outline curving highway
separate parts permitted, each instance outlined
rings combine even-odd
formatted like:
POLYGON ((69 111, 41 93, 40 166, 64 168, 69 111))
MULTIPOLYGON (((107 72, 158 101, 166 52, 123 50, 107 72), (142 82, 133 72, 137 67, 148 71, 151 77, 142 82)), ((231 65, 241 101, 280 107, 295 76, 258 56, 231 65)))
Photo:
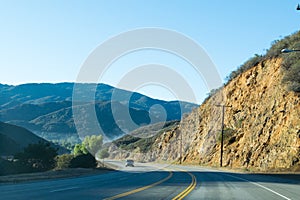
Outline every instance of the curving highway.
POLYGON ((10 184, 0 185, 0 193, 1 199, 9 200, 10 199, 16 200, 33 199, 58 200, 73 199, 89 199, 93 200, 108 199, 141 199, 145 200, 162 199, 196 199, 277 199, 299 199, 300 195, 300 184, 299 175, 294 175, 298 178, 289 177, 287 178, 283 175, 271 175, 232 173, 214 170, 198 167, 171 165, 140 163, 136 163, 135 167, 124 167, 124 162, 120 161, 108 161, 108 164, 116 166, 119 170, 105 174, 93 175, 83 177, 52 180, 38 181, 28 183, 10 184))

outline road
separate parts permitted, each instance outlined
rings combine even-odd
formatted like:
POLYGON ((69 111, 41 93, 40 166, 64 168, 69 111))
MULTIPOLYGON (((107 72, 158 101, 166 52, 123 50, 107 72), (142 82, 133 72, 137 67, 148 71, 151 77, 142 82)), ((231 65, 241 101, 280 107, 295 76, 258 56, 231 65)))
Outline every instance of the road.
POLYGON ((168 165, 137 163, 135 167, 124 167, 124 162, 118 161, 109 161, 109 163, 118 166, 119 170, 105 174, 92 175, 83 177, 52 180, 48 180, 25 183, 0 185, 0 195, 1 199, 6 200, 43 199, 47 200, 74 199, 93 199, 97 200, 104 199, 141 199, 145 200, 162 199, 240 199, 300 199, 300 181, 295 179, 288 179, 283 176, 279 176, 251 174, 233 173, 189 166, 168 165))

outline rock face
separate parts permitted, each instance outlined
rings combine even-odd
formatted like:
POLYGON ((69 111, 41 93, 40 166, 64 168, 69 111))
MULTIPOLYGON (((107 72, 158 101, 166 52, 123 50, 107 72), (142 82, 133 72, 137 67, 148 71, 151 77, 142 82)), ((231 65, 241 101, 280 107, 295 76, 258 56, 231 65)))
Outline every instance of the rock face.
POLYGON ((300 95, 296 93, 287 91, 281 82, 282 74, 280 69, 282 60, 278 57, 277 59, 265 60, 252 68, 241 74, 226 85, 217 93, 205 101, 200 107, 195 109, 187 116, 182 120, 179 126, 159 136, 153 145, 152 151, 148 153, 148 158, 151 157, 160 160, 178 161, 181 154, 183 163, 189 163, 215 166, 219 166, 220 160, 220 144, 222 108, 217 105, 226 105, 224 117, 224 143, 223 166, 238 168, 243 168, 258 171, 274 171, 289 170, 298 171, 300 164, 300 95))

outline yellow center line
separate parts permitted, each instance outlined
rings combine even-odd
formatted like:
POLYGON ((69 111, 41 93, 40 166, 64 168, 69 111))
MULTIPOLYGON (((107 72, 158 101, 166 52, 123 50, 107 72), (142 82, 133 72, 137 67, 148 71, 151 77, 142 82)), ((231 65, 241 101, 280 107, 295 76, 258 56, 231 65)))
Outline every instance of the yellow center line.
POLYGON ((195 187, 197 183, 196 178, 193 174, 189 172, 184 170, 178 169, 179 170, 187 173, 191 176, 192 180, 191 184, 184 190, 172 199, 173 200, 181 200, 189 194, 195 187))
POLYGON ((133 194, 150 188, 160 184, 166 181, 172 177, 173 176, 173 172, 172 172, 168 170, 169 173, 168 177, 165 178, 159 181, 146 186, 142 187, 122 193, 112 197, 106 198, 103 200, 112 200, 127 196, 133 194))

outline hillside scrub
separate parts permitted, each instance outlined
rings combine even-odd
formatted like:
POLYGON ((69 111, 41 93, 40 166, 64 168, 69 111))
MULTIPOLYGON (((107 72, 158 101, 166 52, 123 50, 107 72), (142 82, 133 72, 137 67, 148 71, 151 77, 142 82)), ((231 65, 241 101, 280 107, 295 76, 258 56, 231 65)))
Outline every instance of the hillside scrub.
POLYGON ((73 149, 73 153, 71 154, 66 154, 58 155, 56 158, 56 169, 78 168, 94 168, 97 166, 97 162, 94 155, 101 152, 102 148, 103 139, 102 135, 96 136, 97 135, 93 135, 89 136, 86 136, 81 144, 76 144, 73 149))
POLYGON ((55 169, 61 170, 59 169, 78 168, 94 168, 97 166, 97 162, 94 157, 94 156, 89 153, 85 153, 87 154, 72 155, 74 154, 65 154, 59 155, 55 158, 56 162, 56 165, 55 169))
POLYGON ((14 157, 17 161, 15 162, 16 170, 22 172, 33 172, 46 171, 54 168, 55 166, 55 158, 58 154, 57 153, 58 149, 53 148, 50 144, 51 143, 44 143, 40 142, 36 144, 29 144, 27 147, 26 146, 22 152, 17 153, 14 157))
MULTIPOLYGON (((49 143, 43 143, 41 142, 36 144, 30 144, 26 147, 20 152, 15 154, 13 160, 0 159, 0 176, 5 175, 12 174, 16 174, 37 172, 41 172, 48 171, 53 169, 57 169, 80 168, 94 168, 97 166, 97 162, 94 156, 90 153, 89 153, 84 144, 78 144, 74 146, 73 154, 67 154, 57 155, 57 149, 53 148, 49 143)), ((107 157, 106 155, 103 156, 107 157)))
POLYGON ((13 159, 8 160, 4 159, 0 159, 0 175, 15 174, 23 173, 40 172, 47 171, 54 168, 56 164, 56 162, 55 158, 57 155, 57 149, 53 148, 49 143, 47 143, 40 142, 35 144, 30 144, 26 147, 22 151, 15 154, 13 159))
POLYGON ((123 150, 132 151, 135 149, 139 148, 140 152, 145 153, 149 150, 156 139, 157 137, 157 135, 147 138, 139 138, 134 136, 128 135, 127 135, 123 137, 113 142, 113 143, 121 149, 123 150))
POLYGON ((151 148, 157 138, 163 133, 172 129, 179 124, 179 121, 175 120, 174 121, 170 121, 163 123, 159 123, 142 127, 134 131, 130 134, 113 141, 114 144, 124 150, 131 151, 136 150, 134 149, 139 149, 139 152, 144 153, 148 152, 151 148))
POLYGON ((66 169, 71 167, 71 162, 73 158, 74 160, 74 155, 70 154, 61 154, 63 155, 59 155, 55 158, 56 162, 56 169, 66 169))
POLYGON ((69 167, 72 168, 95 168, 97 166, 97 162, 93 155, 89 153, 88 154, 84 154, 80 155, 77 156, 72 159, 71 159, 69 167))
POLYGON ((291 91, 299 93, 300 91, 300 52, 281 53, 281 49, 293 49, 300 50, 300 31, 295 33, 280 40, 276 40, 272 42, 270 50, 269 48, 265 55, 261 55, 255 54, 255 56, 246 61, 246 62, 230 73, 230 74, 227 78, 227 84, 235 78, 244 72, 256 66, 260 63, 264 63, 267 59, 278 58, 282 59, 282 68, 283 77, 282 82, 290 92, 291 91))

